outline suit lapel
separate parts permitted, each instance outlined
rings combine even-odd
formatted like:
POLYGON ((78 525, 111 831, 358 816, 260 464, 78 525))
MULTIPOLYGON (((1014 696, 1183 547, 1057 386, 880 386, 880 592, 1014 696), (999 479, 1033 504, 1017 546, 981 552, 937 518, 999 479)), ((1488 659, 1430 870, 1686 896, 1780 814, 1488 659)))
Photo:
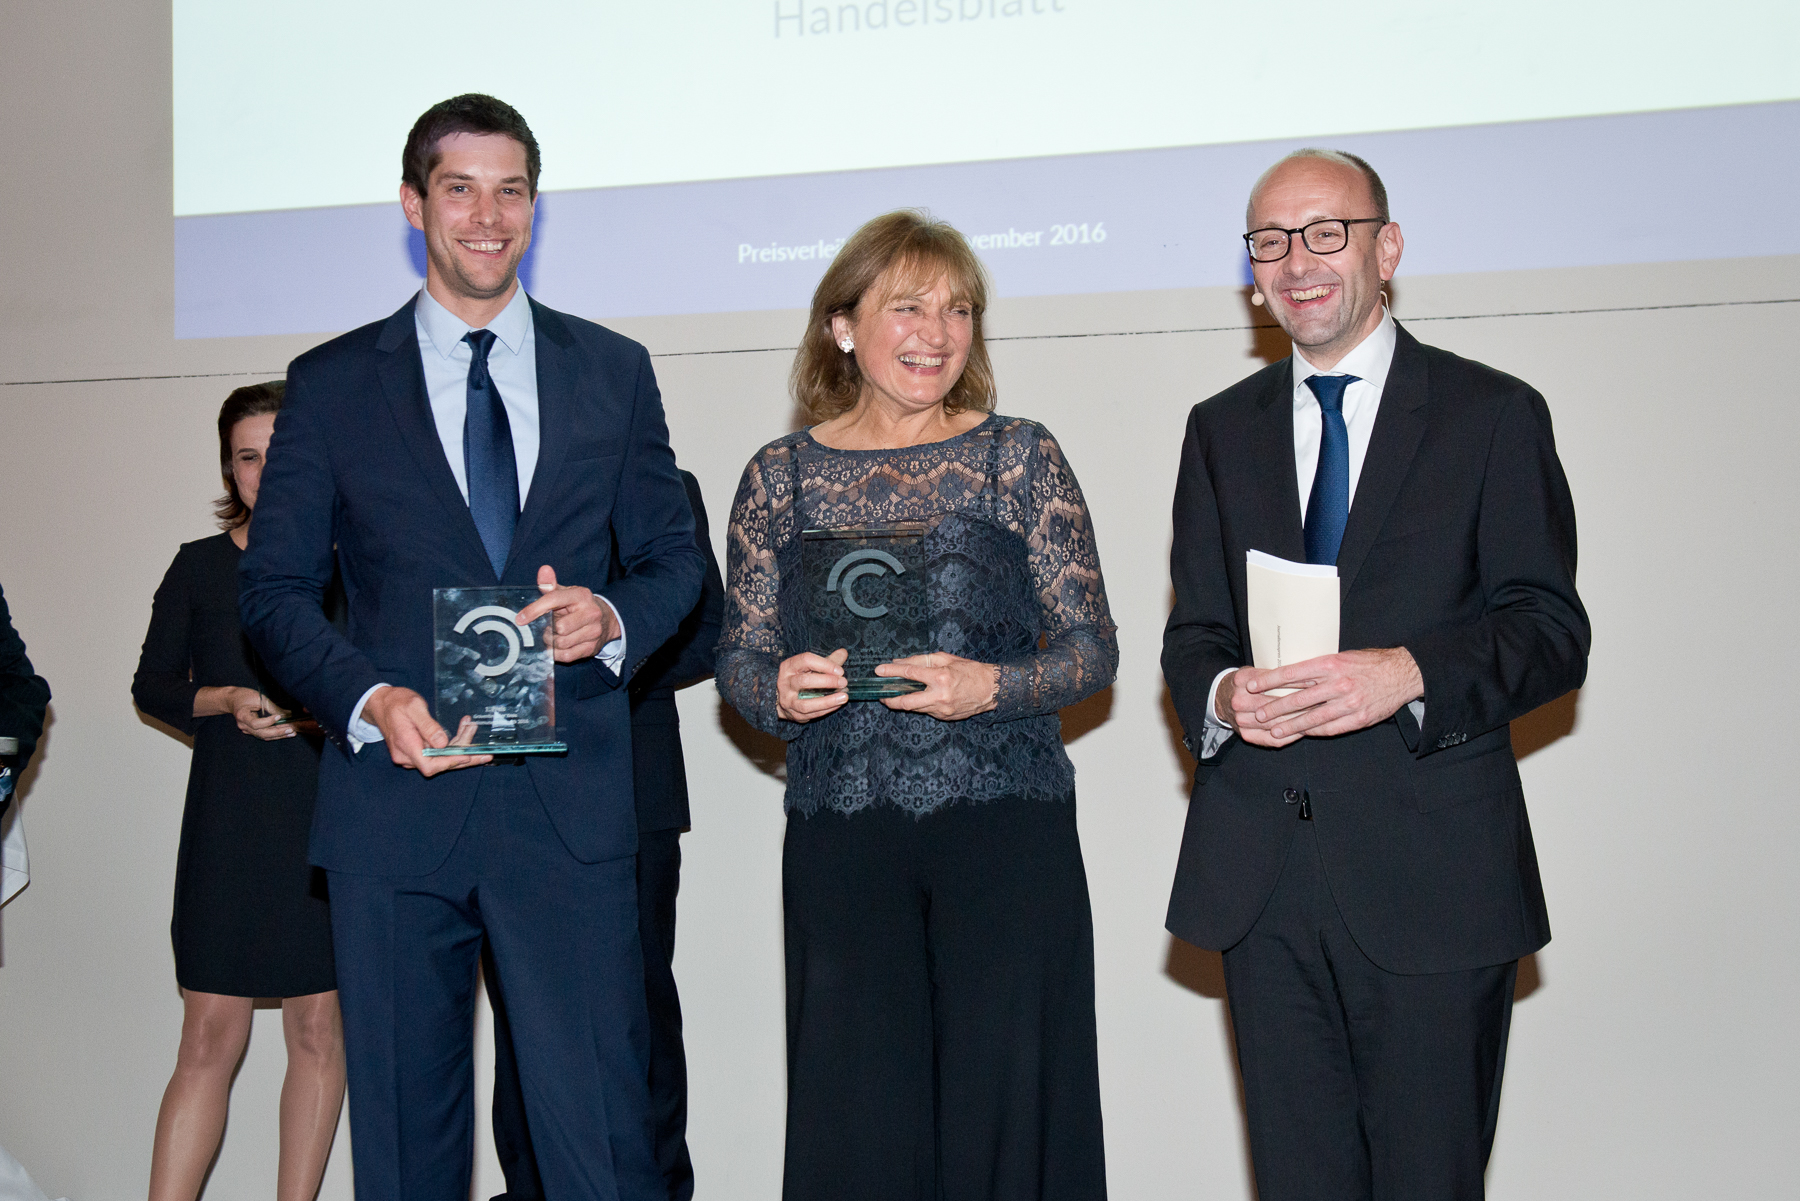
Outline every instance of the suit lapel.
POLYGON ((508 568, 527 544, 547 507, 572 433, 574 401, 582 382, 582 365, 571 334, 559 314, 531 300, 535 345, 539 431, 539 451, 530 489, 514 536, 508 568))
POLYGON ((1348 592, 1373 545, 1409 471, 1427 425, 1428 371, 1418 343, 1404 328, 1397 328, 1396 346, 1338 556, 1341 595, 1348 592))
POLYGON ((377 343, 377 372, 388 407, 407 449, 448 520, 448 526, 463 540, 465 552, 487 572, 492 570, 472 516, 446 458, 431 409, 424 378, 414 314, 415 299, 389 318, 377 343))
MULTIPOLYGON (((1251 486, 1256 490, 1251 510, 1261 519, 1253 529, 1254 537, 1245 539, 1247 547, 1293 561, 1305 562, 1302 517, 1294 473, 1294 429, 1292 395, 1292 359, 1285 360, 1270 375, 1259 398, 1250 434, 1252 443, 1248 460, 1257 472, 1251 486)), ((1232 565, 1235 570, 1243 570, 1242 562, 1232 565)))

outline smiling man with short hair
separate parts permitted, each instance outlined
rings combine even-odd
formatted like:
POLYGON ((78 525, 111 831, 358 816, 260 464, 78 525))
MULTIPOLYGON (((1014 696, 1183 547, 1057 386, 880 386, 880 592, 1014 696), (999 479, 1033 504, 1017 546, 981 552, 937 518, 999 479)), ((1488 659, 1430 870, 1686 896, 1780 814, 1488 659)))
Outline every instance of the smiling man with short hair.
POLYGON ((636 830, 626 681, 693 608, 703 567, 647 352, 626 338, 528 299, 516 271, 530 241, 540 155, 520 114, 492 97, 466 94, 432 107, 416 123, 403 154, 402 209, 426 240, 426 286, 393 315, 311 350, 293 362, 241 578, 244 628, 275 674, 313 714, 336 746, 322 761, 311 859, 328 871, 347 1055, 358 1201, 467 1201, 471 1166, 473 987, 483 937, 491 944, 508 1005, 538 1163, 549 1197, 648 1200, 667 1196, 652 1150, 647 1078, 647 1023, 636 909, 636 830), (536 584, 542 596, 518 615, 522 624, 549 613, 555 666, 555 718, 567 757, 426 756, 452 742, 424 699, 434 691, 432 594, 434 588, 536 584), (336 561, 348 595, 348 631, 338 633, 319 608, 336 561))

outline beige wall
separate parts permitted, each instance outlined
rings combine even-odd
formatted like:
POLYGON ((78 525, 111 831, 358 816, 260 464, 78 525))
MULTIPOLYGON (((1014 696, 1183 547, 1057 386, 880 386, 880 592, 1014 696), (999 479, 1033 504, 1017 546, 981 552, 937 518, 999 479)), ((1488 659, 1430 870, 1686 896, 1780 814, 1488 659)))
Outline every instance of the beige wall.
MULTIPOLYGON (((1773 692, 1800 670, 1791 619, 1800 513, 1789 450, 1800 437, 1797 388, 1781 367, 1800 337, 1800 259, 1765 260, 1399 280, 1396 312, 1421 337, 1527 378, 1549 397, 1582 525, 1581 587, 1595 625, 1591 678, 1581 694, 1518 723, 1523 764, 1556 938, 1525 974, 1490 1185, 1496 1198, 1763 1196, 1784 1192, 1800 1045, 1787 1018, 1800 985, 1792 860, 1793 757, 1773 692)), ((173 1059, 180 1020, 166 930, 187 751, 136 716, 127 692, 153 589, 178 542, 205 535, 216 478, 211 422, 228 387, 272 374, 316 337, 173 342, 166 9, 92 0, 8 7, 0 58, 9 225, 0 296, 0 579, 37 665, 55 687, 54 720, 26 797, 35 883, 0 916, 0 1137, 53 1195, 93 1201, 142 1195, 156 1105, 173 1059)), ((1067 716, 1095 914, 1102 1072, 1115 1198, 1249 1196, 1216 958, 1170 942, 1161 925, 1184 808, 1185 766, 1166 718, 1157 658, 1167 595, 1168 503, 1186 408, 1261 364, 1241 294, 1216 290, 1000 301, 991 322, 1004 411, 1042 418, 1064 441, 1093 507, 1124 656, 1115 688, 1067 716)), ((757 740, 703 687, 683 694, 693 792, 677 964, 688 1020, 694 1154, 703 1196, 773 1199, 779 1189, 783 1076, 779 887, 780 787, 757 740)), ((794 344, 799 313, 624 321, 653 350, 681 460, 701 477, 718 534, 739 470, 755 447, 788 428, 784 353, 688 354, 794 344)), ((272 1189, 280 1024, 260 1013, 211 1195, 256 1196, 272 1189)), ((323 1195, 350 1197, 346 1147, 341 1141, 323 1195)))

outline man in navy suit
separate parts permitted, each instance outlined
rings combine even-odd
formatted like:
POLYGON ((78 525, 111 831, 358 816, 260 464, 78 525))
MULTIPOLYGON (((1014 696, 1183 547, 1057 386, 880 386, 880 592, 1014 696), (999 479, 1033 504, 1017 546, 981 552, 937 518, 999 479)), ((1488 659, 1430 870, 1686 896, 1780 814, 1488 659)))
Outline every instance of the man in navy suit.
POLYGON ((1520 380, 1417 341, 1388 314, 1382 285, 1396 272, 1404 244, 1379 177, 1363 160, 1335 151, 1300 151, 1273 166, 1251 191, 1246 238, 1258 291, 1293 344, 1293 355, 1196 406, 1190 414, 1174 505, 1173 590, 1161 661, 1174 704, 1199 762, 1166 923, 1181 939, 1222 952, 1260 1201, 1412 1201, 1480 1197, 1496 1120, 1518 959, 1549 941, 1547 914, 1508 723, 1583 683, 1591 631, 1575 586, 1575 516, 1543 397, 1520 380), (1337 567, 1342 652, 1262 671, 1248 665, 1246 551, 1337 567))
POLYGON ((635 898, 635 828, 627 682, 694 606, 703 567, 647 353, 624 337, 528 300, 515 273, 530 238, 539 162, 537 142, 518 113, 494 98, 469 94, 432 107, 414 125, 403 155, 402 207, 427 244, 426 288, 391 317, 328 342, 294 361, 241 577, 243 625, 264 661, 318 720, 339 750, 323 760, 311 855, 329 874, 348 1067, 358 1201, 467 1198, 472 1144, 472 1020, 476 966, 485 937, 505 987, 538 1161, 549 1196, 645 1200, 665 1195, 652 1148, 646 1011, 635 898), (552 615, 556 718, 568 755, 506 762, 481 754, 425 757, 452 742, 425 702, 433 683, 432 592, 435 587, 536 583, 542 594, 518 619, 552 615), (348 634, 338 634, 320 608, 336 559, 348 600, 348 634))

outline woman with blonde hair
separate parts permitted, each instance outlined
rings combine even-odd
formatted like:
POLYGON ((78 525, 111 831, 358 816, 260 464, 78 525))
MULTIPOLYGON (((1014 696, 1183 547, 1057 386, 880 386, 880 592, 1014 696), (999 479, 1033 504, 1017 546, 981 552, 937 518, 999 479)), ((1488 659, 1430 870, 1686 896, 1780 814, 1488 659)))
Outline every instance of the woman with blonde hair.
POLYGON ((279 1201, 312 1201, 320 1186, 344 1095, 345 1065, 328 907, 321 875, 308 865, 307 850, 321 746, 320 733, 271 678, 247 643, 238 622, 238 561, 246 547, 265 458, 285 389, 281 380, 235 388, 217 418, 224 494, 215 507, 223 533, 182 545, 158 589, 132 690, 139 709, 194 740, 176 868, 172 941, 184 1012, 177 1062, 159 1110, 151 1166, 149 1201, 191 1201, 199 1194, 223 1136, 232 1078, 247 1046, 256 997, 280 997, 288 1064, 280 1100, 279 1201))
POLYGON ((1106 1195, 1095 1032, 1092 923, 1075 819, 1073 769, 1061 743, 1058 710, 1110 684, 1118 649, 1085 500, 1057 441, 1037 422, 994 414, 995 379, 981 332, 989 287, 982 267, 959 232, 918 212, 900 211, 872 220, 847 241, 820 282, 792 374, 793 395, 815 425, 767 444, 748 464, 731 513, 726 611, 717 664, 719 690, 754 726, 788 740, 784 882, 789 1071, 785 1199, 1090 1201, 1106 1195), (849 700, 844 650, 809 646, 800 565, 802 529, 921 525, 931 650, 877 666, 876 675, 923 687, 877 701, 849 700))

